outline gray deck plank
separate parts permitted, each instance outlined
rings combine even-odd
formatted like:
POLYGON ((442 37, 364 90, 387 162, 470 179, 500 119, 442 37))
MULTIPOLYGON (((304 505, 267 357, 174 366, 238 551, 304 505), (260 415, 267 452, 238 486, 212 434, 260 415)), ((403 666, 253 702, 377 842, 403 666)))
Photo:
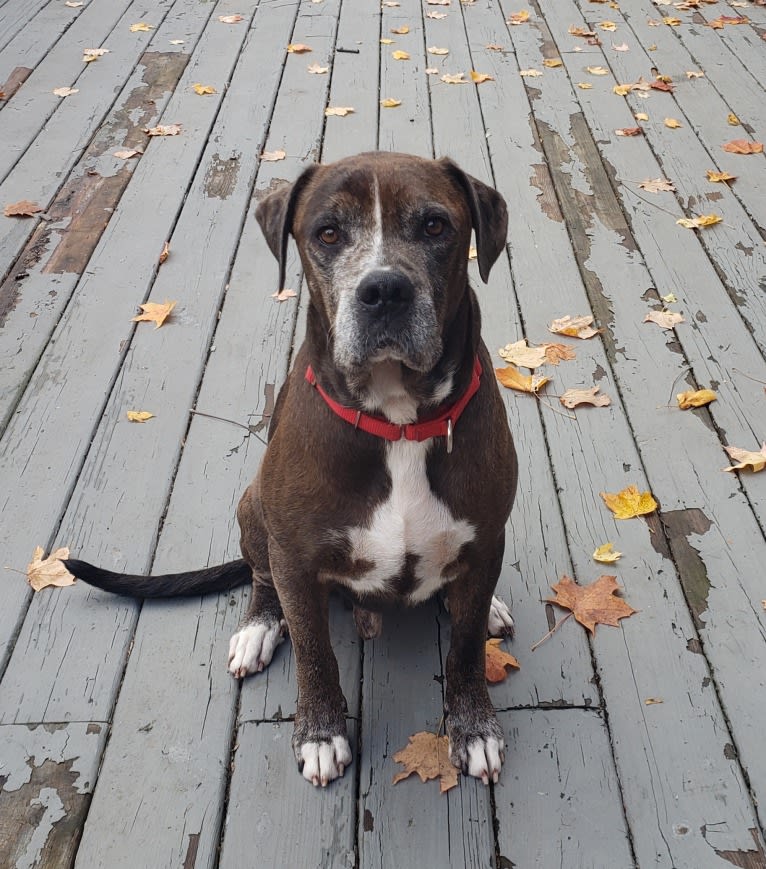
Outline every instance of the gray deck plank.
MULTIPOLYGON (((617 491, 629 483, 644 484, 636 445, 621 413, 607 418, 579 413, 575 427, 564 417, 550 413, 544 416, 569 539, 581 542, 571 550, 576 572, 584 583, 600 572, 589 559, 594 543, 617 539, 619 549, 632 557, 617 570, 628 600, 642 612, 619 630, 598 632, 594 644, 621 780, 633 784, 625 799, 629 822, 638 839, 637 858, 659 865, 703 865, 710 850, 699 831, 718 810, 711 792, 689 789, 680 795, 676 776, 682 769, 696 769, 699 745, 712 763, 703 774, 712 792, 725 793, 731 818, 732 846, 747 848, 752 844, 748 828, 757 826, 738 765, 725 758, 725 721, 716 700, 702 685, 709 673, 703 659, 688 652, 687 641, 696 635, 671 563, 653 550, 649 530, 639 522, 614 523, 598 497, 598 491, 617 491), (670 720, 684 720, 694 733, 677 734, 669 742, 667 727, 647 715, 643 701, 659 692, 665 698, 664 707, 670 720), (675 841, 670 828, 680 813, 696 819, 690 826, 697 834, 675 841), (740 794, 736 804, 731 802, 732 794, 740 794), (657 815, 657 802, 666 807, 657 815)), ((530 273, 522 273, 517 259, 514 274, 524 317, 539 332, 554 313, 550 300, 539 293, 539 286, 552 286, 551 268, 574 274, 561 260, 545 259, 530 273)), ((567 143, 570 139, 569 120, 565 126, 557 114, 566 112, 568 81, 553 75, 530 88, 538 123, 549 127, 567 143)), ((542 51, 551 49, 532 28, 511 28, 520 66, 542 68, 542 51)), ((570 279, 553 297, 558 312, 580 313, 589 307, 581 284, 570 279)), ((593 341, 576 344, 583 370, 609 371, 610 365, 601 345, 593 341)), ((502 120, 485 112, 491 150, 504 141, 502 120)), ((574 184, 581 186, 586 175, 579 159, 572 153, 567 157, 574 184)), ((516 71, 497 64, 498 74, 511 85, 520 83, 516 71)), ((527 214, 536 204, 532 201, 519 205, 520 214, 527 214)), ((516 243, 524 244, 523 232, 516 243)))
POLYGON ((501 721, 516 748, 511 763, 495 789, 495 804, 499 821, 499 865, 528 869, 557 866, 584 869, 633 869, 634 863, 621 806, 621 794, 611 755, 608 731, 600 714, 596 710, 514 710, 500 715, 501 721))
MULTIPOLYGON (((223 95, 200 98, 188 87, 198 79, 226 82, 247 30, 218 26, 206 29, 203 49, 187 68, 167 111, 173 119, 184 118, 185 134, 151 144, 134 173, 133 180, 101 238, 88 269, 55 332, 4 437, 1 473, 4 508, 13 503, 13 520, 3 527, 3 544, 10 564, 24 564, 36 544, 47 545, 76 482, 81 466, 108 399, 128 342, 135 331, 130 319, 149 292, 155 276, 158 253, 164 240, 169 238, 223 95), (70 436, 64 444, 58 432, 64 424, 70 436), (83 343, 76 336, 89 333, 94 339, 83 343), (155 200, 155 207, 147 213, 147 198, 155 200), (156 198, 156 190, 167 191, 156 198)), ((0 718, 10 714, 13 720, 46 720, 45 715, 62 715, 54 720, 89 717, 89 712, 77 711, 64 685, 57 696, 64 708, 54 713, 55 703, 43 689, 34 701, 24 686, 24 663, 18 660, 3 679, 3 701, 16 694, 11 681, 34 707, 4 705, 0 718)), ((146 570, 149 555, 135 556, 127 527, 114 530, 102 540, 104 565, 146 570), (119 531, 126 535, 123 548, 108 542, 119 531)), ((196 325, 191 312, 186 316, 179 310, 173 330, 166 326, 165 333, 144 330, 137 343, 143 347, 161 347, 166 340, 184 341, 184 327, 196 325)), ((2 640, 7 644, 27 600, 15 585, 0 619, 2 640)), ((102 647, 107 658, 119 662, 126 633, 113 645, 108 613, 96 622, 106 630, 102 647)), ((109 602, 103 606, 119 623, 119 632, 132 631, 132 604, 109 602)), ((158 413, 158 427, 131 432, 135 443, 149 444, 160 430, 172 431, 174 422, 158 413)), ((39 638, 38 607, 43 606, 37 598, 32 605, 21 645, 39 638)), ((80 700, 90 712, 99 703, 90 704, 96 685, 86 682, 80 700)), ((47 597, 45 606, 55 599, 65 613, 79 594, 47 597)), ((75 552, 87 537, 82 513, 76 540, 69 541, 75 552)), ((48 661, 41 666, 54 681, 56 668, 41 646, 37 650, 48 661)), ((87 484, 106 487, 98 467, 89 466, 94 477, 87 484)), ((107 687, 100 700, 110 709, 112 688, 107 687)), ((101 672, 118 681, 119 670, 105 666, 101 672)), ((190 280, 189 306, 201 288, 190 280)), ((109 411, 123 424, 126 407, 109 411)), ((82 597, 98 611, 100 604, 83 592, 82 597)), ((226 0, 215 11, 229 11, 234 3, 226 0)), ((78 621, 79 603, 69 614, 78 621)), ((86 654, 79 664, 90 672, 86 654)), ((110 435, 101 427, 101 438, 108 443, 110 435)), ((163 387, 164 381, 154 377, 154 388, 163 387)), ((145 519, 156 525, 160 514, 145 519)), ((129 397, 139 402, 143 395, 129 397)))
POLYGON ((79 831, 86 814, 98 772, 99 760, 109 729, 108 724, 96 722, 72 722, 65 724, 0 725, 0 744, 3 748, 0 763, 0 865, 17 869, 34 866, 54 869, 71 865, 79 840, 79 831))
MULTIPOLYGON (((723 14, 729 14, 729 9, 722 9, 716 4, 716 8, 701 6, 699 10, 695 10, 693 27, 709 31, 720 38, 722 45, 728 49, 731 55, 731 62, 743 64, 751 73, 758 88, 763 92, 766 75, 766 54, 763 49, 762 33, 757 32, 751 24, 735 25, 726 25, 720 29, 713 29, 706 25, 723 14)), ((737 16, 748 16, 748 9, 739 9, 733 14, 737 16)))
POLYGON ((35 16, 42 7, 46 5, 47 0, 16 0, 16 2, 7 3, 4 8, 0 8, 0 48, 4 47, 16 34, 26 26, 33 22, 35 16))

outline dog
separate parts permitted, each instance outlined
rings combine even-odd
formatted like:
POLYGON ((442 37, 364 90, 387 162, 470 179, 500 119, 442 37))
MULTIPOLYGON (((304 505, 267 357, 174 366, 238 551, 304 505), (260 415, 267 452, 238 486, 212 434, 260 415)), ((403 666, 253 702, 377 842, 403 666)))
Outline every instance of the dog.
POLYGON ((306 168, 294 183, 277 188, 258 203, 255 216, 279 265, 279 287, 283 287, 289 235, 296 241, 309 291, 306 338, 276 402, 269 428, 268 447, 258 474, 238 503, 242 558, 219 567, 152 578, 112 573, 71 558, 64 563, 77 578, 107 591, 139 598, 204 594, 253 581, 249 610, 229 646, 229 669, 236 678, 263 670, 288 628, 297 664, 298 699, 292 746, 304 778, 321 786, 341 776, 352 761, 344 714, 346 708, 328 627, 328 596, 337 587, 353 598, 355 626, 364 639, 379 635, 384 604, 418 604, 441 590, 446 593, 452 628, 446 668, 446 727, 453 764, 484 782, 497 781, 504 758, 504 737, 486 688, 485 636, 511 633, 513 622, 508 608, 494 595, 504 552, 504 530, 515 495, 517 471, 515 448, 487 349, 480 337, 480 308, 467 276, 471 232, 475 233, 479 273, 484 283, 506 244, 507 210, 501 195, 447 159, 428 160, 405 154, 373 152, 306 168))

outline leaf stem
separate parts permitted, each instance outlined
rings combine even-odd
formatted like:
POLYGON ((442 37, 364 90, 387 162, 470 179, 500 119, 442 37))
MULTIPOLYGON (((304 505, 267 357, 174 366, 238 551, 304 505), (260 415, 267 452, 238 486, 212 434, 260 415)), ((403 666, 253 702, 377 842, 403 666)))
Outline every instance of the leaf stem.
POLYGON ((563 617, 539 640, 531 646, 531 651, 535 650, 555 632, 574 614, 571 610, 568 614, 563 617))

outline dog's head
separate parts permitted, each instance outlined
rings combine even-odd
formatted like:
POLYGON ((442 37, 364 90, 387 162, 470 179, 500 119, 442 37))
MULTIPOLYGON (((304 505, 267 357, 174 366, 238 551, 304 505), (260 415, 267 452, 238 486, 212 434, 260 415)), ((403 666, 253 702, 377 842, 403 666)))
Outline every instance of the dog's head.
POLYGON ((504 200, 496 191, 460 170, 450 159, 428 160, 408 155, 374 151, 327 165, 310 165, 292 185, 285 185, 261 200, 255 213, 271 250, 280 262, 280 288, 283 284, 288 235, 296 239, 312 300, 324 320, 335 365, 354 379, 379 361, 397 361, 417 372, 429 372, 441 357, 444 334, 467 289, 467 263, 472 228, 475 233, 479 271, 485 282, 506 241, 507 214, 504 200))

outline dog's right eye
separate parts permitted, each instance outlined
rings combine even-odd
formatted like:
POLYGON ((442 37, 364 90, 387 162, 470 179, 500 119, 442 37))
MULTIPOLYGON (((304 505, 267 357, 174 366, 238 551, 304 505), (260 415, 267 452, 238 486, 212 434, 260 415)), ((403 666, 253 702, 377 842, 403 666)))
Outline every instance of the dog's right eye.
POLYGON ((329 226, 321 229, 318 234, 318 238, 324 245, 331 246, 337 244, 340 240, 340 235, 337 229, 329 226))

